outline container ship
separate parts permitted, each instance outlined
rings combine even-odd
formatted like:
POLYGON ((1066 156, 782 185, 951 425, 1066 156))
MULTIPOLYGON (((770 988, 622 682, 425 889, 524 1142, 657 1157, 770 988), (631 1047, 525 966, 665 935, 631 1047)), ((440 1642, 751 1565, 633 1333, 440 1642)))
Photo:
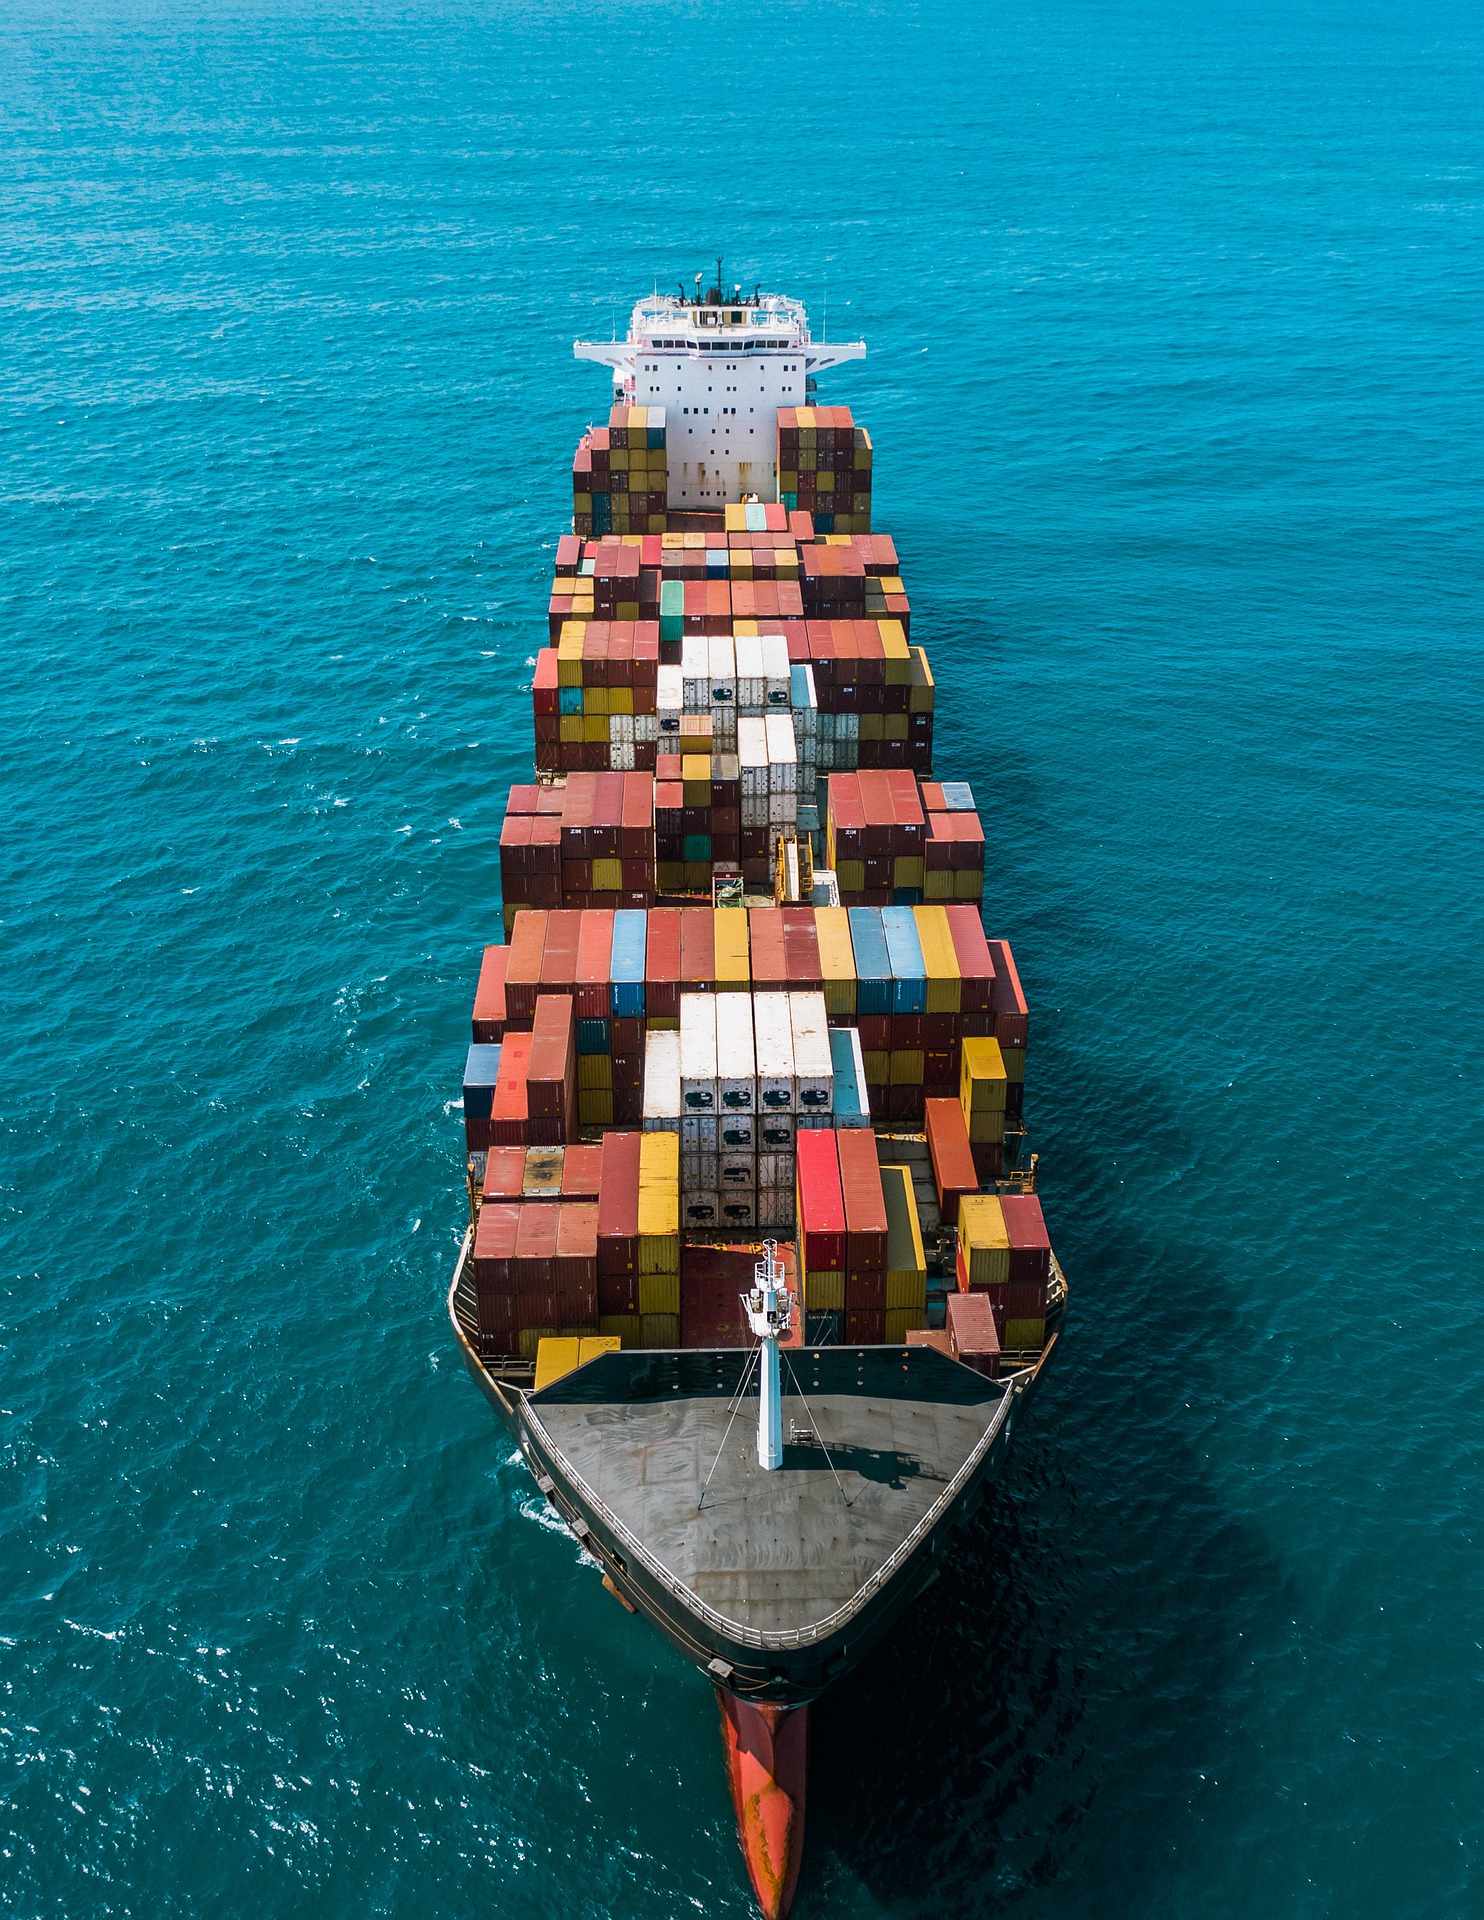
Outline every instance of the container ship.
POLYGON ((571 530, 557 537, 546 633, 533 670, 534 777, 510 790, 499 842, 503 921, 482 951, 462 1093, 470 1213, 447 1304, 467 1367, 614 1600, 653 1623, 715 1689, 742 1851, 759 1907, 772 1920, 792 1904, 804 1843, 810 1704, 884 1637, 933 1579, 949 1536, 973 1514, 1059 1339, 1067 1288, 1049 1242, 1023 1116, 1028 1010, 1009 940, 983 925, 985 834, 972 790, 934 765, 936 683, 891 536, 873 529, 873 440, 846 407, 817 404, 817 374, 865 354, 863 342, 815 342, 799 301, 721 284, 639 301, 623 341, 574 343, 577 356, 612 370, 612 410, 576 446, 571 530))

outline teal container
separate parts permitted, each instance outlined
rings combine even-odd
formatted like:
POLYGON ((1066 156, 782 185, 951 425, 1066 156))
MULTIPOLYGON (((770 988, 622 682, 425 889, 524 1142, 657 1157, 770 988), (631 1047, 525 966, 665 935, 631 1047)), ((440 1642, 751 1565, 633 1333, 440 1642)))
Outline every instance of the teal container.
POLYGON ((894 905, 881 910, 882 925, 891 965, 892 981, 892 1013, 907 1014, 925 1014, 927 993, 926 968, 914 915, 909 905, 894 905))

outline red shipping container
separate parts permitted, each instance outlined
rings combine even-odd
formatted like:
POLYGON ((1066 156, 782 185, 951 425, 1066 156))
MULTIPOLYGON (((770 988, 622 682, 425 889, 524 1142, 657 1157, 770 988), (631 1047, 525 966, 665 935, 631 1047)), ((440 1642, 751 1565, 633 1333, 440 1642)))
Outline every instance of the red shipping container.
POLYGON ((977 1192, 979 1183, 962 1108, 957 1098, 927 1098, 924 1103, 925 1129, 942 1217, 946 1224, 956 1225, 958 1218, 958 1202, 963 1195, 977 1192))
POLYGON ((481 1207, 472 1252, 473 1277, 477 1287, 495 1289, 511 1287, 513 1279, 512 1261, 516 1250, 520 1208, 513 1204, 495 1204, 487 1202, 481 1207))
POLYGON ((981 1293, 949 1295, 947 1306, 947 1329, 955 1358, 991 1378, 997 1377, 1001 1344, 992 1303, 987 1294, 981 1293))
POLYGON ((543 994, 536 1007, 527 1072, 529 1120, 554 1121, 562 1128, 554 1141, 546 1141, 547 1128, 529 1135, 532 1143, 558 1144, 576 1133, 572 1122, 575 1103, 575 1022, 573 1002, 569 995, 543 994))
POLYGON ((552 1209, 558 1220, 554 1263, 555 1291, 570 1318, 569 1323, 593 1324, 597 1316, 597 1205, 592 1203, 564 1204, 552 1209))
POLYGON ((525 1169, 525 1147, 518 1145, 500 1145, 489 1148, 482 1191, 483 1203, 518 1201, 522 1193, 525 1169))
POLYGON ((647 1017, 677 1019, 679 1015, 679 991, 681 956, 681 909, 668 908, 652 910, 648 915, 647 928, 645 1005, 647 1017))
POLYGON ((841 1185, 836 1133, 823 1129, 801 1130, 796 1140, 796 1171, 799 1227, 804 1265, 807 1272, 844 1271, 846 1254, 846 1217, 841 1185))
POLYGON ((844 1318, 844 1344, 849 1345, 886 1345, 886 1315, 884 1310, 872 1310, 852 1309, 847 1306, 844 1318))
POLYGON ((529 1064, 531 1036, 528 1032, 508 1033, 503 1043, 499 1074, 493 1096, 490 1129, 491 1147, 502 1145, 524 1146, 527 1142, 529 1119, 527 1092, 527 1069, 529 1064))
POLYGON ((519 1294, 534 1293, 548 1295, 555 1293, 555 1264, 559 1207, 548 1203, 529 1203, 517 1208, 519 1217, 513 1264, 516 1289, 519 1294))
POLYGON ((534 1015, 548 915, 543 910, 530 910, 517 915, 511 935, 506 975, 507 1020, 521 1028, 528 1028, 534 1015))
POLYGON ((576 1010, 579 1018, 607 1019, 610 1008, 610 981, 613 914, 612 909, 595 909, 582 913, 576 960, 576 1010))
POLYGON ((1050 1244, 1039 1199, 1035 1194, 1002 1195, 1001 1206, 1010 1246, 1009 1261, 1009 1278, 1011 1285, 1037 1284, 1044 1286, 1050 1278, 1050 1244))
POLYGON ((715 979, 714 934, 713 914, 711 908, 692 907, 679 910, 681 919, 681 940, 680 981, 682 991, 712 991, 715 979))
POLYGON ((570 909, 560 909, 548 913, 539 984, 540 993, 570 993, 575 985, 578 947, 582 918, 581 912, 570 909))
POLYGON ((754 990, 785 990, 789 979, 781 913, 775 908, 754 908, 748 910, 751 982, 754 990))
MULTIPOLYGON (((884 1278, 887 1261, 888 1226, 875 1135, 869 1128, 844 1129, 834 1134, 846 1228, 845 1272, 879 1270, 884 1278)), ((863 1300, 862 1305, 873 1306, 873 1302, 863 1300)), ((885 1308, 884 1295, 879 1306, 885 1308)))
POLYGON ((813 906, 785 906, 775 911, 782 924, 785 961, 789 987, 794 990, 811 991, 820 989, 823 978, 818 946, 815 912, 813 906))
MULTIPOLYGON (((638 1273, 638 1214, 641 1135, 635 1132, 608 1132, 602 1139, 598 1206, 597 1253, 600 1274, 622 1279, 638 1273)), ((615 1307, 604 1311, 628 1311, 626 1307, 615 1307)))
POLYGON ((845 1300, 847 1313, 852 1310, 882 1312, 886 1310, 887 1276, 884 1269, 863 1269, 846 1273, 845 1300))
POLYGON ((511 949, 502 945, 490 945, 485 948, 474 1002, 472 1018, 472 1037, 475 1043, 496 1043, 503 1039, 507 1020, 506 973, 511 949))
POLYGON ((995 1033, 1002 1046, 1023 1047, 1027 1045, 1028 1009, 1009 943, 991 939, 987 944, 995 967, 994 1008, 996 1019, 995 1033))
POLYGON ((600 1145, 568 1144, 564 1152, 561 1189, 562 1201, 584 1201, 597 1202, 600 1194, 600 1176, 602 1149, 600 1145))

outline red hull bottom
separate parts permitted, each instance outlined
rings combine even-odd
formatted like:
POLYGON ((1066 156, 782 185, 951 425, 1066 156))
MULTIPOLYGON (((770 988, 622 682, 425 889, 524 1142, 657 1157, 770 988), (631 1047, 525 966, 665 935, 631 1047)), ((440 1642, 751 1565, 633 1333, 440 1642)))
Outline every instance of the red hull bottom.
POLYGON ((803 1855, 807 1769, 809 1708, 753 1705, 718 1687, 724 1751, 742 1849, 759 1906, 766 1920, 783 1920, 791 1905, 803 1855))

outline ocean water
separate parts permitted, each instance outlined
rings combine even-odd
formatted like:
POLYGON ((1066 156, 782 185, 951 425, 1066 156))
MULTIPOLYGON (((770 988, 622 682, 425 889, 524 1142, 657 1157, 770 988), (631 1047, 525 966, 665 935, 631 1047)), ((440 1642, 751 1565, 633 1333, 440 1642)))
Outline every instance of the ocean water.
POLYGON ((1456 4, 844 4, 140 5, 17 0, 0 24, 0 513, 4 1282, 0 1500, 0 1908, 18 1916, 747 1915, 709 1690, 607 1595, 539 1503, 453 1353, 442 1302, 462 1220, 457 1082, 478 951, 497 923, 500 796, 529 762, 528 678, 574 438, 607 396, 569 347, 724 252, 729 274, 798 291, 870 355, 822 384, 873 429, 879 525, 896 533, 940 686, 939 771, 970 780, 994 825, 988 918, 1014 941, 1034 1007, 1029 1109, 1074 1312, 1060 1362, 993 1501, 899 1635, 819 1706, 802 1915, 1419 1918, 1479 1913, 1484 1639, 1481 1108, 1481 396, 1484 40, 1478 10, 1456 4))

